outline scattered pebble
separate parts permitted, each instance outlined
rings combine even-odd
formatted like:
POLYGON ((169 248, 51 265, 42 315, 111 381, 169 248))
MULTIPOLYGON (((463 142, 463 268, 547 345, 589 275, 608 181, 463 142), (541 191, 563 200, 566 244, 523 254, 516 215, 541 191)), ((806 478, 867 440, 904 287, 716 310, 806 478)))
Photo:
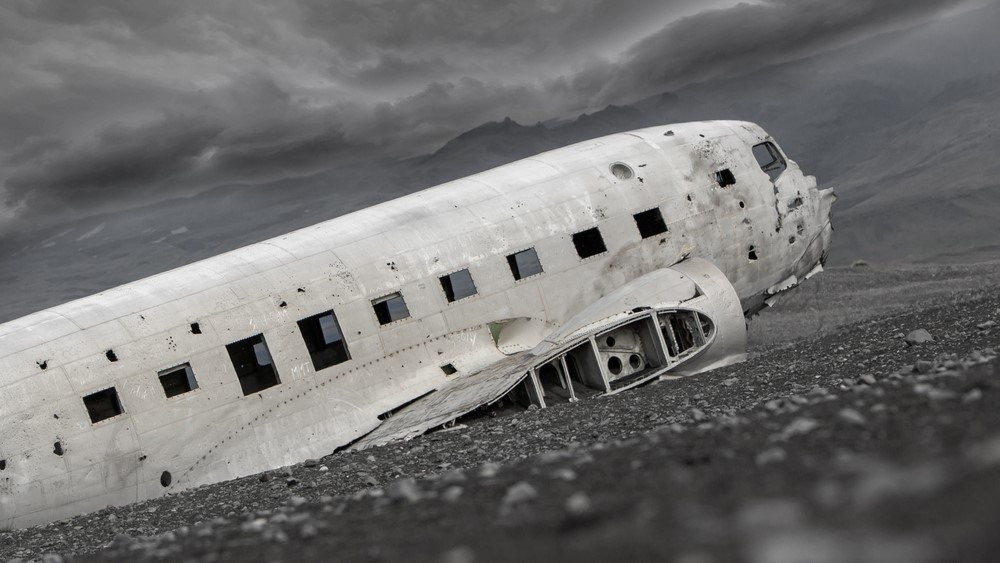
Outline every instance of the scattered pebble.
POLYGON ((775 446, 765 449, 756 456, 755 461, 757 466, 765 466, 771 464, 780 462, 786 459, 787 455, 784 449, 780 447, 775 446))
POLYGON ((572 494, 565 502, 565 509, 568 514, 575 516, 579 516, 590 512, 592 508, 592 504, 588 495, 583 492, 579 491, 572 494))
POLYGON ((407 477, 398 480, 390 484, 386 488, 386 494, 388 498, 395 500, 404 500, 412 503, 420 500, 421 494, 415 479, 411 477, 407 477))
POLYGON ((906 343, 912 346, 933 342, 934 340, 933 336, 925 329, 920 329, 914 330, 907 334, 904 339, 906 343))
POLYGON ((861 413, 854 409, 850 408, 845 408, 840 410, 837 414, 838 419, 849 424, 860 426, 866 426, 868 421, 861 413))
POLYGON ((501 515, 509 514, 513 511, 525 505, 536 498, 538 494, 535 488, 527 482, 521 481, 508 488, 501 502, 500 511, 501 515))
POLYGON ((785 427, 781 434, 781 439, 786 440, 798 436, 806 435, 812 432, 820 426, 819 422, 813 419, 804 417, 799 417, 792 421, 789 425, 785 427))

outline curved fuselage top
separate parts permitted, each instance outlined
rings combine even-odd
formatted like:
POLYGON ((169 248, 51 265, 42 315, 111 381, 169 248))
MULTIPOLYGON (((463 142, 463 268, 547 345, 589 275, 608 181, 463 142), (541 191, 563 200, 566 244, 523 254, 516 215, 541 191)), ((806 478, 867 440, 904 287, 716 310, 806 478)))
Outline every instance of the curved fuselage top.
POLYGON ((815 180, 802 174, 793 161, 773 183, 754 158, 752 146, 771 139, 755 124, 719 121, 660 126, 574 144, 441 185, 17 319, 0 325, 0 454, 0 527, 32 523, 163 493, 162 475, 169 470, 174 488, 215 481, 327 453, 373 428, 381 414, 431 390, 441 381, 443 363, 468 373, 500 358, 489 325, 512 319, 533 319, 552 329, 597 299, 629 281, 694 255, 715 263, 747 304, 789 276, 802 276, 821 260, 829 244, 828 206, 818 200, 815 180), (257 335, 265 339, 281 384, 244 397, 226 345, 257 335), (350 359, 317 371, 296 322, 325 311, 335 312, 350 359), (167 398, 156 377, 165 369, 188 363, 197 379, 197 391, 167 398), (114 387, 124 412, 109 420, 93 423, 81 398, 114 387), (439 277, 467 269, 477 291, 472 296, 449 302, 439 277), (384 324, 371 302, 397 292, 410 316, 384 324), (508 255, 534 248, 542 272, 515 280, 508 255), (573 235, 597 228, 605 250, 582 259, 573 235), (656 208, 667 231, 643 238, 635 215, 656 208), (720 182, 720 171, 729 171, 736 182, 720 182))

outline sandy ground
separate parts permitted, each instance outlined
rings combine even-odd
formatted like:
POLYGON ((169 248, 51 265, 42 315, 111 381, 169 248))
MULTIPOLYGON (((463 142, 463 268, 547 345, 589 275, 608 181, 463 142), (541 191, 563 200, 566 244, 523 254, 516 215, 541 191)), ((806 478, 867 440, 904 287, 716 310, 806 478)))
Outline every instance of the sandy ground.
POLYGON ((757 344, 750 362, 701 375, 547 409, 473 417, 454 429, 379 448, 339 453, 300 465, 27 530, 0 533, 0 558, 90 559, 437 561, 563 560, 754 561, 992 561, 1000 546, 995 530, 1000 517, 1000 375, 1000 290, 988 264, 925 278, 903 272, 843 271, 827 281, 830 298, 859 313, 810 333, 809 292, 798 294, 766 322, 783 317, 811 336, 791 343, 778 337, 757 344), (923 327, 935 341, 911 347, 901 336, 923 327))

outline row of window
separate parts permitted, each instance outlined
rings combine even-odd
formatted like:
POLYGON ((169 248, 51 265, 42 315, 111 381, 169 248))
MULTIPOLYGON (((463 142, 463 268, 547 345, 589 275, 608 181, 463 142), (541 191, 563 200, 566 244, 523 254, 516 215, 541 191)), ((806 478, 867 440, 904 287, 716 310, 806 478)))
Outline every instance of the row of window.
MULTIPOLYGON (((463 269, 438 278, 448 302, 452 302, 475 295, 479 292, 468 269, 463 269)), ((401 294, 397 292, 371 301, 380 324, 384 325, 409 317, 409 312, 401 294)), ((506 256, 511 273, 516 281, 542 273, 543 269, 535 249, 532 247, 506 256)), ((583 259, 608 251, 598 226, 571 235, 572 240, 579 257, 583 259)), ((658 207, 632 215, 642 238, 647 238, 667 232, 667 226, 658 207)))
MULTIPOLYGON (((279 384, 280 379, 263 335, 259 334, 227 345, 226 349, 237 375, 243 395, 249 395, 279 384)), ((330 310, 299 320, 297 324, 316 371, 350 360, 350 354, 334 311, 330 310)), ((115 388, 111 387, 83 397, 90 419, 95 423, 122 414, 124 410, 115 388)), ((158 373, 158 378, 166 397, 173 397, 198 389, 198 384, 190 364, 185 363, 158 373)), ((448 302, 454 302, 479 293, 468 268, 442 276, 439 280, 448 302)), ((372 300, 373 310, 380 324, 385 325, 411 316, 400 291, 372 300)), ((543 273, 543 269, 535 249, 529 248, 506 256, 514 280, 519 280, 543 273)), ((595 227, 572 235, 572 240, 581 260, 608 251, 599 229, 595 227)), ((667 226, 658 207, 632 215, 642 238, 647 238, 667 232, 667 226)), ((441 368, 449 375, 455 372, 450 364, 441 368)), ((192 327, 192 332, 201 333, 200 329, 195 332, 196 322, 192 327)))

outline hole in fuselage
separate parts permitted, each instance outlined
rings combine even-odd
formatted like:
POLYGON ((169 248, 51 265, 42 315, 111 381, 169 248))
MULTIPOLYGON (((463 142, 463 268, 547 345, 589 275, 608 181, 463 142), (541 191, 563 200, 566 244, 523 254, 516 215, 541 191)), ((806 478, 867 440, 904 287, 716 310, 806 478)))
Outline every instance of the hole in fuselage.
POLYGON ((163 471, 161 475, 160 480, 161 486, 166 487, 170 486, 172 482, 172 474, 168 471, 163 471))
POLYGON ((612 336, 608 336, 605 341, 608 348, 609 347, 614 347, 616 343, 616 339, 612 336))
POLYGON ((608 359, 607 364, 608 369, 610 373, 616 375, 620 374, 623 368, 623 364, 619 358, 615 356, 613 356, 608 359))
POLYGON ((638 369, 641 365, 642 361, 640 356, 636 354, 632 354, 629 358, 629 365, 633 370, 638 369))

